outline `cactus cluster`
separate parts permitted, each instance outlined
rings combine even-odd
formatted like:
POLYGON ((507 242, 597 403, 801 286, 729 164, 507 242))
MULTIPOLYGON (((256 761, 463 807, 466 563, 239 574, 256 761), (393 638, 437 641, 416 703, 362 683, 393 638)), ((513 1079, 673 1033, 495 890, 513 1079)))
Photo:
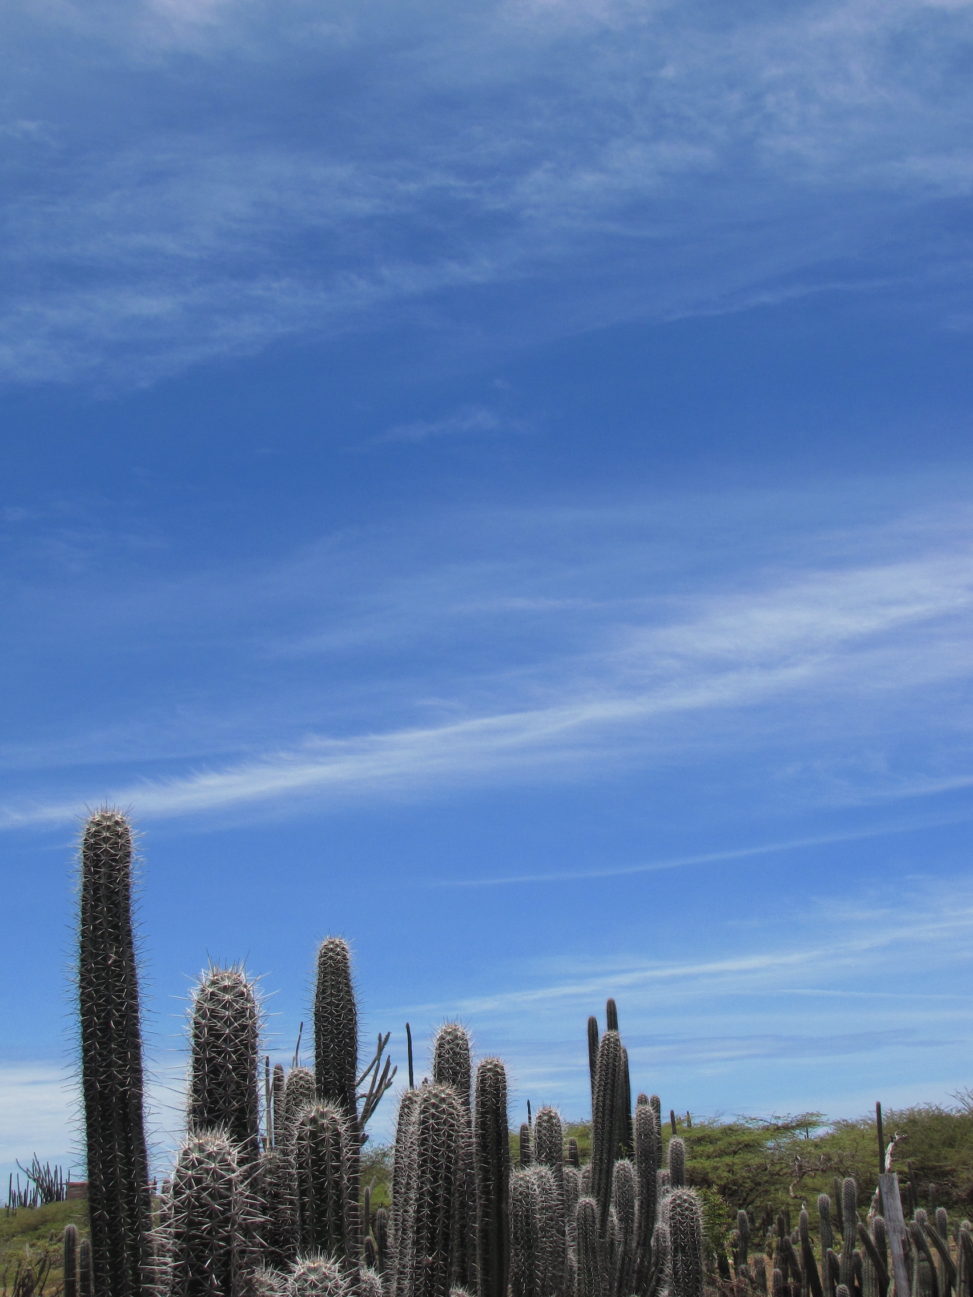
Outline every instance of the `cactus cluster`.
POLYGON ((735 1289, 748 1297, 851 1297, 970 1297, 973 1292, 973 1229, 966 1219, 951 1230, 945 1210, 937 1209, 932 1220, 923 1209, 917 1209, 909 1222, 903 1219, 896 1176, 883 1174, 866 1212, 859 1211, 859 1188, 853 1177, 835 1181, 833 1195, 818 1194, 816 1209, 819 1251, 815 1249, 810 1212, 802 1206, 795 1228, 786 1213, 778 1214, 762 1252, 751 1256, 752 1224, 746 1212, 738 1212, 733 1251, 735 1289))
POLYGON ((593 1016, 587 1026, 592 1107, 591 1159, 584 1166, 555 1109, 544 1106, 521 1127, 512 1158, 506 1070, 497 1057, 475 1061, 466 1028, 449 1022, 435 1035, 429 1079, 414 1085, 410 1035, 409 1080, 397 1113, 390 1204, 373 1209, 370 1191, 360 1191, 360 1152, 368 1119, 395 1075, 381 1034, 369 1063, 360 1071, 357 1013, 347 942, 331 936, 319 946, 313 1004, 314 1068, 260 1065, 260 1010, 254 984, 241 967, 207 969, 192 994, 186 1134, 152 1220, 143 1129, 141 1055, 136 961, 131 928, 131 831, 120 813, 105 810, 92 817, 84 833, 78 977, 91 1228, 90 1250, 71 1231, 65 1234, 65 1297, 596 1297, 702 1297, 715 1264, 723 1291, 739 1297, 957 1297, 973 1297, 973 1238, 967 1221, 951 1237, 944 1212, 902 1223, 896 1190, 886 1185, 888 1224, 876 1201, 864 1221, 859 1216, 857 1186, 848 1179, 817 1205, 818 1258, 806 1209, 794 1227, 781 1215, 764 1252, 753 1255, 753 1227, 747 1214, 739 1212, 731 1262, 705 1242, 702 1201, 692 1184, 691 1142, 673 1132, 664 1145, 659 1098, 639 1093, 633 1106, 629 1067, 614 1000, 607 1003, 604 1032, 593 1016))

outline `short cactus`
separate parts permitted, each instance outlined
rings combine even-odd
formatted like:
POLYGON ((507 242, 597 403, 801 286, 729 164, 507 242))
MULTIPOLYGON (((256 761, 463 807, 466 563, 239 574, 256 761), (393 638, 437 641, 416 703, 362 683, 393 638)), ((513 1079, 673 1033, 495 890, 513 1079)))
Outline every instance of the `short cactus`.
POLYGON ((353 1291, 352 1284, 344 1268, 333 1258, 321 1255, 314 1255, 297 1259, 289 1273, 286 1290, 287 1297, 349 1297, 353 1291))
POLYGON ((63 1261, 63 1297, 78 1297, 79 1277, 79 1265, 78 1250, 79 1236, 76 1224, 70 1223, 65 1226, 62 1239, 63 1261))
POLYGON ((436 1083, 452 1085, 468 1110, 471 1104, 472 1070, 472 1055, 470 1038, 466 1029, 458 1023, 446 1023, 438 1030, 434 1040, 432 1074, 436 1083))
POLYGON ((352 984, 350 951, 347 942, 338 937, 328 937, 318 949, 313 1012, 314 1024, 314 1070, 318 1099, 341 1107, 349 1121, 357 1125, 358 1028, 356 1003, 352 984))
POLYGON ((349 1130, 345 1115, 336 1104, 314 1103, 301 1110, 296 1119, 291 1145, 295 1180, 296 1229, 299 1249, 306 1254, 321 1253, 345 1262, 357 1262, 359 1235, 357 1189, 357 1139, 349 1130))
POLYGON ((681 1137, 674 1136, 670 1138, 667 1150, 667 1164, 669 1172, 669 1183, 674 1188, 683 1187, 685 1183, 685 1144, 681 1137))
POLYGON ((574 1261, 577 1297, 608 1297, 608 1286, 603 1243, 600 1236, 599 1221, 599 1205, 593 1197, 582 1197, 577 1204, 574 1223, 574 1261))
POLYGON ((236 1144, 239 1156, 245 1161, 253 1161, 259 1150, 259 1015, 254 986, 241 967, 213 967, 205 970, 192 994, 191 1017, 191 1056, 188 1104, 188 1127, 191 1132, 220 1128, 236 1144))
POLYGON ((420 1087, 414 1094, 403 1152, 410 1164, 403 1177, 404 1198, 395 1258, 395 1293, 407 1297, 449 1297, 454 1266, 456 1190, 463 1176, 462 1134, 465 1113, 454 1088, 433 1083, 420 1087))
POLYGON ((190 1134, 180 1150, 171 1182, 166 1241, 167 1297, 239 1297, 256 1266, 253 1203, 246 1186, 235 1144, 222 1132, 211 1131, 190 1134))
POLYGON ((300 1112, 308 1105, 315 1101, 316 1091, 314 1074, 307 1068, 296 1066, 287 1071, 284 1081, 279 1129, 275 1142, 278 1147, 287 1148, 292 1142, 294 1129, 300 1112))
POLYGON ((705 1275, 703 1253, 702 1211, 699 1198, 693 1190, 685 1188, 673 1188, 666 1197, 663 1208, 669 1239, 670 1253, 667 1290, 669 1297, 703 1297, 705 1275))

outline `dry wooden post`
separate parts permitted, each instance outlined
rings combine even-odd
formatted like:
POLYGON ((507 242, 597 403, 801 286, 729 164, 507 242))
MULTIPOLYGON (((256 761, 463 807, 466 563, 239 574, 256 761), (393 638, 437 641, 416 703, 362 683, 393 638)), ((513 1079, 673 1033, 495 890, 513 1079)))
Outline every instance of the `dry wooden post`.
POLYGON ((896 1172, 886 1171, 879 1176, 879 1184, 892 1262, 893 1290, 895 1297, 909 1297, 911 1286, 906 1257, 906 1245, 907 1235, 899 1189, 898 1178, 896 1172))

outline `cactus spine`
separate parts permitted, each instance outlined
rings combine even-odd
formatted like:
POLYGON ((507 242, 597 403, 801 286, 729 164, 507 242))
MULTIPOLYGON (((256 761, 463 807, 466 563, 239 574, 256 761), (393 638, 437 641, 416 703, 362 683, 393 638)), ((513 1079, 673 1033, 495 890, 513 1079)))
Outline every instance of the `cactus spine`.
POLYGON ((87 1156, 88 1196, 93 1285, 100 1297, 142 1297, 150 1277, 151 1257, 148 1244, 151 1216, 143 1109, 143 1080, 139 993, 131 911, 132 834, 125 817, 108 808, 89 817, 82 837, 79 942, 77 977, 80 1015, 81 1071, 87 1156))

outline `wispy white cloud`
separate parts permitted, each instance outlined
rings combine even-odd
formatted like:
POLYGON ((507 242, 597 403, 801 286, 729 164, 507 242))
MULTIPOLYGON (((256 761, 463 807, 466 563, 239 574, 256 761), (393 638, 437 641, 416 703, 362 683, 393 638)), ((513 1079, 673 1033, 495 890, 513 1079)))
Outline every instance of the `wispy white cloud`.
POLYGON ((437 419, 413 421, 394 425, 373 439, 377 443, 420 443, 432 439, 488 433, 520 431, 523 425, 518 420, 505 418, 495 411, 483 406, 469 406, 437 419))
POLYGON ((74 1118, 74 1094, 65 1068, 50 1063, 26 1063, 0 1065, 0 1110, 3 1114, 3 1126, 0 1130, 0 1163, 12 1163, 18 1160, 29 1165, 35 1151, 43 1163, 56 1153, 61 1153, 70 1141, 69 1134, 74 1118))
MULTIPOLYGON (((602 609, 587 629, 583 648, 570 653, 541 641, 530 667, 514 669, 502 656, 489 672, 439 681, 439 694, 454 701, 442 720, 393 726, 371 723, 341 737, 312 733, 299 744, 177 777, 100 790, 147 817, 194 814, 218 808, 318 795, 318 804, 389 793, 425 796, 431 790, 524 777, 568 779, 589 768, 594 757, 604 770, 620 762, 668 763, 767 742, 762 721, 774 707, 773 729, 791 731, 806 749, 798 779, 810 773, 809 739, 841 736, 856 713, 879 724, 912 726, 928 690, 951 690, 970 676, 969 625, 973 608, 973 566, 964 540, 906 561, 778 571, 731 593, 661 598, 633 615, 631 606, 602 609), (897 721, 889 700, 912 716, 897 721)), ((831 789, 820 779, 816 793, 854 801, 939 795, 967 787, 969 766, 958 738, 947 764, 923 757, 902 770, 889 765, 830 767, 831 789)), ((409 611, 421 623, 427 606, 446 619, 488 615, 475 598, 470 605, 470 574, 460 565, 450 577, 456 607, 436 582, 409 611)), ((4 806, 1 817, 8 826, 72 819, 78 799, 4 806)), ((525 605, 492 610, 492 616, 523 617, 537 613, 530 598, 525 605)), ((544 615, 575 617, 579 609, 555 602, 544 615)), ((942 747, 950 721, 947 715, 938 727, 942 747)), ((248 594, 259 593, 259 583, 245 581, 248 594)), ((355 651, 353 635, 344 650, 355 651)))
MULTIPOLYGON (((430 880, 428 885, 440 887, 469 888, 506 886, 535 883, 545 884, 594 879, 627 877, 725 862, 752 859, 770 855, 782 855, 835 844, 894 835, 907 827, 898 824, 872 827, 861 829, 700 853, 638 863, 596 866, 586 869, 560 870, 512 875, 491 875, 480 877, 447 877, 430 880)), ((914 831, 918 828, 957 822, 953 817, 918 823, 910 821, 906 831, 914 831)), ((967 781, 956 781, 948 789, 973 785, 973 778, 967 781)), ((935 785, 930 791, 945 791, 941 786, 935 785)), ((968 817, 973 819, 973 810, 968 817)))
MULTIPOLYGON (((578 956, 570 961, 570 971, 554 981, 521 963, 517 987, 420 1007, 429 1016, 456 1014, 481 1021, 529 1010, 535 1025, 547 1015, 560 1022, 567 1007, 582 1015, 611 995, 628 1007, 625 1014, 636 1036, 650 1016, 654 1024, 652 1040, 673 1030, 679 1038, 688 1032, 702 1037, 710 1022, 727 1026, 735 1013, 750 1024, 754 1015, 740 1010, 740 1000, 771 996, 762 1020, 775 1028, 764 1037, 764 1048, 780 1040, 778 1031, 795 1013, 788 997, 822 999, 821 1023, 838 1021, 830 998, 876 983, 896 987, 884 1011, 876 1002, 869 1010, 873 1024, 884 1031, 888 1023, 912 1021, 935 1030, 936 1008, 921 994, 907 1010, 899 992, 906 951, 932 951, 936 967, 969 960, 968 943, 973 927, 973 895, 958 881, 950 888, 924 879, 922 889, 906 904, 873 907, 861 922, 818 897, 806 897, 804 916, 794 918, 788 940, 781 939, 778 921, 769 915, 759 951, 753 949, 753 933, 729 953, 711 958, 664 959, 606 951, 593 952, 590 970, 578 956), (823 982, 818 991, 807 988, 809 975, 823 982)), ((942 1022, 955 1022, 957 1007, 953 996, 943 997, 942 1022)), ((803 1028, 813 1027, 816 1019, 805 1003, 800 1010, 803 1028)), ((909 1004, 911 987, 904 985, 905 1002, 909 1004)))
POLYGON ((500 1037, 518 1091, 546 1102, 551 1095, 579 1116, 588 1105, 583 1023, 610 996, 617 999, 636 1086, 670 1093, 667 1101, 711 1112, 716 1102, 733 1110, 764 1111, 821 1107, 825 1071, 836 1054, 844 1056, 848 1076, 871 1077, 878 1088, 864 1104, 850 1093, 826 1104, 832 1116, 855 1116, 869 1108, 879 1093, 885 1102, 948 1101, 955 1068, 950 1055, 957 1031, 973 1026, 973 1011, 953 992, 916 990, 910 971, 914 960, 923 960, 930 983, 945 971, 951 984, 970 960, 973 899, 967 880, 921 876, 908 891, 895 890, 881 902, 851 887, 840 904, 803 883, 794 906, 756 906, 753 930, 735 932, 708 925, 705 952, 689 936, 667 944, 680 954, 654 954, 651 947, 664 943, 665 932, 651 924, 643 940, 619 950, 616 936, 594 925, 583 948, 555 958, 509 958, 493 970, 494 989, 409 1007, 412 1024, 455 1018, 475 1025, 486 1050, 500 1037), (895 1092, 884 1084, 891 1070, 900 1080, 895 1092), (576 1022, 577 1034, 565 1040, 564 1023, 576 1022), (922 1075, 913 1077, 916 1057, 922 1057, 922 1075))
MULTIPOLYGON (((10 266, 7 310, 0 319, 0 373, 9 381, 78 380, 146 383, 216 355, 246 355, 280 339, 395 326, 399 315, 457 345, 499 345, 463 331, 463 298, 483 284, 519 293, 504 346, 636 316, 662 320, 750 307, 832 287, 910 284, 936 264, 895 254, 896 229, 919 202, 968 192, 963 81, 938 55, 970 39, 970 10, 919 3, 815 3, 783 16, 772 6, 731 17, 715 31, 673 4, 500 4, 473 15, 429 3, 404 22, 391 6, 376 3, 353 16, 310 16, 304 6, 151 0, 122 16, 115 6, 60 6, 36 18, 35 40, 52 40, 59 22, 142 72, 152 102, 128 102, 133 134, 117 112, 111 137, 90 131, 80 154, 67 145, 79 124, 43 96, 9 128, 29 136, 38 122, 58 144, 38 193, 14 186, 7 203, 17 263, 10 266), (318 128, 289 129, 294 97, 306 78, 328 85, 320 69, 346 68, 339 104, 325 92, 318 128), (206 99, 187 132, 159 129, 158 103, 206 99), (426 130, 429 104, 461 87, 454 111, 426 130), (352 76, 380 36, 384 76, 352 76), (169 53, 187 50, 194 60, 170 80, 169 53), (329 124, 336 114, 354 125, 337 135, 329 124), (256 77, 263 92, 246 100, 242 88, 256 77), (232 110, 212 111, 222 93, 232 110), (838 196, 847 219, 833 221, 838 196)), ((69 85, 85 77, 73 58, 62 71, 69 85)), ((114 91, 109 77, 99 95, 132 94, 130 78, 114 91)))

